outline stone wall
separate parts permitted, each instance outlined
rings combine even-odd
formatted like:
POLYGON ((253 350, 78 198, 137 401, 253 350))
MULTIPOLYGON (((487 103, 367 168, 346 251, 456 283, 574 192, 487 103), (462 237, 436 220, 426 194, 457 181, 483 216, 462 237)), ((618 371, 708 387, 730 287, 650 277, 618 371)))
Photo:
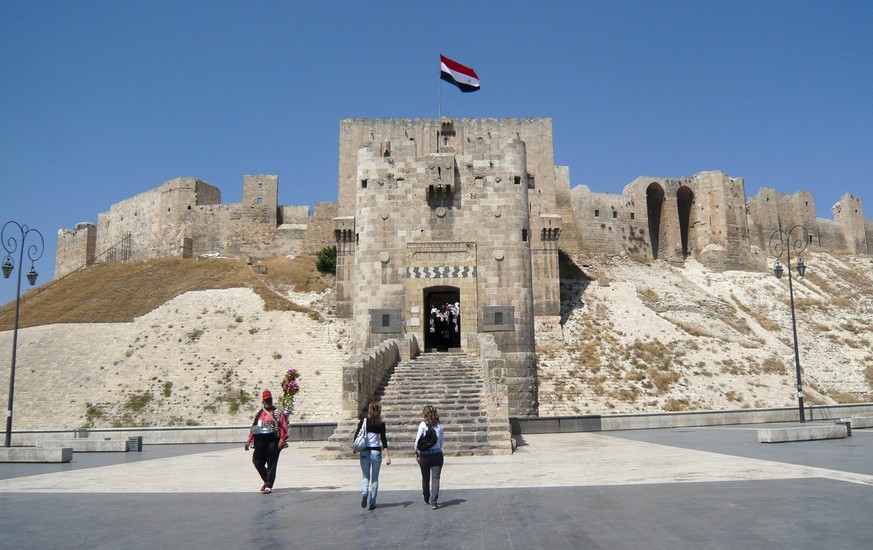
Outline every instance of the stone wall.
POLYGON ((78 223, 74 229, 59 229, 58 234, 58 240, 55 267, 55 276, 58 278, 83 266, 89 265, 94 261, 96 245, 96 226, 92 223, 78 223))
POLYGON ((335 245, 336 241, 333 225, 333 218, 337 216, 338 212, 338 204, 334 202, 315 202, 314 214, 307 219, 307 226, 303 244, 304 252, 308 254, 314 254, 326 246, 330 246, 335 245))
POLYGON ((848 250, 843 230, 839 223, 832 220, 817 218, 813 239, 816 244, 821 247, 828 250, 848 250))
POLYGON ((533 325, 535 285, 532 278, 535 268, 543 282, 554 281, 555 288, 542 289, 556 310, 559 306, 556 241, 560 232, 561 218, 545 213, 534 215, 532 181, 525 142, 515 137, 465 141, 467 154, 458 153, 458 138, 468 134, 455 127, 453 136, 445 135, 440 151, 421 155, 415 140, 372 141, 359 149, 356 158, 354 216, 338 216, 334 221, 340 252, 338 275, 338 309, 349 309, 353 318, 356 354, 409 334, 426 343, 430 337, 428 295, 443 292, 460 304, 459 347, 472 335, 489 331, 506 364, 509 409, 517 414, 536 414, 536 380, 533 325))
MULTIPOLYGON (((747 207, 747 212, 750 222, 750 241, 766 253, 768 249, 771 236, 778 230, 781 224, 783 231, 787 231, 798 225, 805 227, 812 238, 811 245, 827 247, 820 239, 820 233, 817 226, 818 222, 814 197, 810 192, 801 191, 791 195, 779 193, 772 189, 763 187, 756 196, 749 199, 747 207)), ((844 250, 844 245, 840 244, 839 248, 844 250)))
POLYGON ((759 254, 750 248, 748 221, 746 215, 744 187, 742 178, 731 178, 721 172, 702 172, 682 179, 639 177, 627 186, 622 194, 593 193, 586 185, 577 186, 570 193, 574 224, 579 234, 581 252, 605 252, 626 254, 677 262, 692 257, 715 269, 757 269, 761 267, 759 254))
POLYGON ((310 254, 335 242, 330 220, 336 213, 336 203, 318 203, 315 217, 310 217, 308 206, 278 206, 278 176, 246 175, 243 184, 243 199, 241 203, 221 204, 221 193, 218 188, 195 178, 177 178, 166 182, 159 187, 112 205, 109 211, 98 214, 98 224, 79 224, 75 230, 60 229, 55 274, 57 278, 92 261, 130 260, 139 261, 162 257, 187 257, 210 254, 238 257, 262 258, 286 255, 310 254), (104 252, 119 247, 123 242, 126 249, 126 256, 104 252))
POLYGON ((580 185, 571 190, 571 201, 575 222, 580 238, 580 250, 588 252, 626 253, 646 257, 650 255, 649 245, 642 219, 638 219, 633 197, 623 194, 593 193, 586 185, 580 185))
POLYGON ((839 223, 843 231, 848 252, 865 254, 870 252, 871 243, 868 239, 866 229, 866 223, 863 214, 862 198, 846 193, 832 208, 835 220, 839 223))

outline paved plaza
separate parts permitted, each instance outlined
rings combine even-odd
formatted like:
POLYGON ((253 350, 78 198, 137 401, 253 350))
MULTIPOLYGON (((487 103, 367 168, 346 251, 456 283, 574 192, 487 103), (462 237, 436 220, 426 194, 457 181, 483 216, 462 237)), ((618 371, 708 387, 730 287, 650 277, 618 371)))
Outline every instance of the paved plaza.
MULTIPOLYGON (((873 430, 855 430, 851 438, 774 444, 757 443, 757 425, 521 436, 515 455, 487 457, 447 457, 442 477, 441 510, 432 510, 421 501, 419 471, 412 458, 396 458, 389 467, 383 463, 377 509, 371 511, 360 509, 360 470, 356 461, 316 461, 319 442, 294 442, 282 454, 274 494, 259 494, 260 481, 242 445, 145 445, 141 453, 75 454, 72 464, 0 464, 0 548, 381 548, 597 548, 601 549, 706 548, 869 548, 873 537, 873 430)), ((411 444, 388 432, 392 447, 411 444)))

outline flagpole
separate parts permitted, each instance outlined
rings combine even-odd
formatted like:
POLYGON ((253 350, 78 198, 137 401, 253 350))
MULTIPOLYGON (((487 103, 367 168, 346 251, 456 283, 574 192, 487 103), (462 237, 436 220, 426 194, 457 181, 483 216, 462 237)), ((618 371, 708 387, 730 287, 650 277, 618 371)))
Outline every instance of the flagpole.
POLYGON ((437 142, 436 152, 439 153, 440 149, 441 131, 441 97, 442 79, 441 75, 442 71, 442 61, 440 61, 440 77, 438 81, 438 112, 437 125, 438 129, 437 142))

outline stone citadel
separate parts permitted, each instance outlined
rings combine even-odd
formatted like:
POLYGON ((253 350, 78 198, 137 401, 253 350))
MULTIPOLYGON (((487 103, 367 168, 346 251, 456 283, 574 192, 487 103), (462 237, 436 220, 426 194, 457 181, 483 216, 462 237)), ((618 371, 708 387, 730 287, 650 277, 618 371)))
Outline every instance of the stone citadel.
MULTIPOLYGON (((101 261, 213 255, 258 258, 312 253, 327 245, 337 245, 336 315, 352 320, 355 353, 362 356, 401 342, 426 350, 461 349, 477 360, 492 391, 505 396, 505 412, 512 416, 537 415, 536 334, 560 323, 558 248, 570 254, 615 253, 680 264, 690 257, 716 271, 766 269, 768 239, 777 228, 803 224, 809 231, 810 246, 869 255, 873 246, 873 221, 865 219, 860 197, 845 194, 833 208, 834 220, 817 218, 814 197, 806 191, 788 195, 764 187, 747 201, 743 180, 714 170, 683 178, 639 177, 618 194, 597 193, 582 185, 571 189, 569 168, 554 165, 551 119, 441 119, 437 121, 425 119, 347 119, 340 122, 338 202, 317 204, 311 215, 307 206, 278 205, 278 176, 244 176, 242 203, 222 204, 220 189, 194 178, 179 178, 114 205, 96 221, 59 231, 55 275, 59 278, 77 268, 101 261)), ((373 380, 385 373, 367 364, 344 383, 344 407, 351 418, 375 388, 373 380)))

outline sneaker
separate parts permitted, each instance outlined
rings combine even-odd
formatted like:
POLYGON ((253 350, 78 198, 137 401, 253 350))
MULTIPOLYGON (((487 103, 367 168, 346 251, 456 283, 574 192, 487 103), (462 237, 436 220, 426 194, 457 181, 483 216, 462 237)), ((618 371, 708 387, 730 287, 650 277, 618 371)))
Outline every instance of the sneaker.
POLYGON ((435 510, 439 508, 439 504, 437 500, 435 498, 432 503, 432 509, 435 510))
POLYGON ((258 490, 261 492, 263 492, 266 487, 266 485, 262 485, 260 489, 258 490))
POLYGON ((426 504, 430 504, 429 497, 425 496, 423 496, 423 502, 426 504))
POLYGON ((263 491, 263 494, 270 494, 272 493, 272 489, 269 487, 264 487, 263 491))
POLYGON ((369 509, 370 510, 374 510, 376 507, 376 505, 374 504, 370 504, 369 509))
POLYGON ((367 500, 368 496, 367 494, 363 494, 361 498, 361 508, 367 508, 367 500))

